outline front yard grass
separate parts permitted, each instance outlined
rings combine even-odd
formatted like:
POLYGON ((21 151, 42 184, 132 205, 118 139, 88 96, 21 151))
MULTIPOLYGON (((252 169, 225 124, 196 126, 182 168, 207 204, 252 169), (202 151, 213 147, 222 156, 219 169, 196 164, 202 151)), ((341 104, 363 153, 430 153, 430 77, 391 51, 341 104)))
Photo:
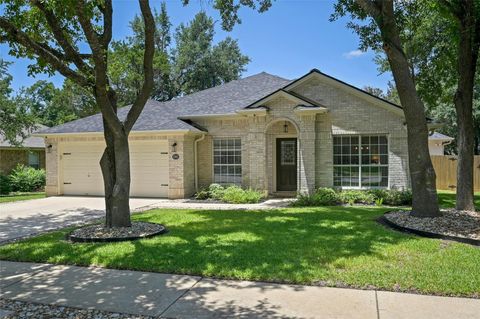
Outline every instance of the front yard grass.
POLYGON ((8 195, 0 195, 0 203, 3 203, 21 201, 35 199, 44 198, 46 193, 42 192, 37 192, 25 193, 19 192, 21 193, 12 193, 8 195))
POLYGON ((162 236, 130 242, 87 244, 72 244, 65 241, 65 236, 72 228, 42 235, 34 238, 0 247, 0 260, 42 262, 88 266, 92 265, 111 268, 197 275, 221 278, 281 282, 302 284, 346 285, 356 287, 374 287, 387 290, 416 291, 423 293, 480 297, 480 248, 464 244, 416 237, 389 230, 376 223, 375 219, 389 209, 385 207, 336 207, 295 208, 259 211, 166 210, 159 209, 133 215, 133 220, 163 223, 170 231, 162 236))
MULTIPOLYGON (((444 208, 454 208, 456 203, 456 193, 453 191, 442 190, 438 190, 437 192, 440 206, 444 208)), ((474 192, 474 203, 477 211, 480 211, 480 192, 476 192, 475 194, 474 192)))

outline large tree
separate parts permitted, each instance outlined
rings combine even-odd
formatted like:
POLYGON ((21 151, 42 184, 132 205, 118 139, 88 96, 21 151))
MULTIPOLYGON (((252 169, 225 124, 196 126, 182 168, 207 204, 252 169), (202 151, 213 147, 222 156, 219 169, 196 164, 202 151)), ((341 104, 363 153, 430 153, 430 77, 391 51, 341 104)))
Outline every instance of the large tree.
POLYGON ((360 35, 362 48, 382 49, 386 55, 396 86, 399 98, 403 107, 407 125, 407 132, 409 156, 409 167, 413 194, 412 215, 419 217, 432 217, 440 215, 436 187, 436 177, 430 157, 428 147, 428 129, 425 108, 416 88, 411 67, 404 49, 401 38, 401 14, 402 6, 414 5, 414 2, 397 2, 394 7, 394 0, 339 0, 335 7, 334 19, 340 16, 350 15, 353 21, 348 24, 360 35), (360 19, 361 23, 354 23, 360 19))
MULTIPOLYGON (((154 16, 156 24, 154 66, 154 85, 151 97, 159 101, 166 101, 178 96, 195 92, 238 79, 241 75, 249 61, 248 57, 243 55, 236 40, 229 37, 214 44, 215 27, 213 19, 207 16, 205 12, 199 12, 188 24, 181 24, 172 32, 166 5, 162 2, 160 12, 155 11, 154 16), (173 43, 172 38, 176 39, 173 43)), ((113 42, 109 61, 110 65, 109 72, 112 86, 118 90, 118 104, 130 104, 136 94, 143 77, 141 55, 143 48, 143 20, 136 15, 130 23, 133 34, 126 39, 113 42)))
MULTIPOLYGON (((441 1, 425 0, 418 0, 407 5, 400 6, 397 11, 397 15, 401 17, 400 36, 402 40, 403 47, 418 92, 432 116, 449 124, 442 129, 445 133, 455 136, 456 140, 452 146, 456 146, 458 150, 453 150, 458 156, 457 193, 457 209, 473 209, 473 157, 479 137, 473 138, 480 127, 480 115, 479 102, 480 78, 477 70, 480 41, 480 1, 469 0, 455 1, 445 0, 441 1)), ((390 71, 390 65, 380 49, 376 58, 380 71, 390 71)))
POLYGON ((131 227, 129 203, 130 175, 128 135, 143 109, 153 87, 153 65, 155 24, 148 0, 138 0, 144 24, 143 83, 125 119, 117 117, 117 94, 110 84, 108 69, 109 46, 112 39, 112 23, 113 9, 111 0, 78 0, 66 1, 18 0, 10 1, 2 0, 3 13, 0 17, 0 40, 9 44, 11 56, 32 58, 36 63, 31 65, 30 72, 59 73, 92 93, 103 118, 106 147, 100 162, 104 179, 106 210, 106 227, 131 227), (89 50, 84 51, 85 46, 89 50))
POLYGON ((457 139, 458 151, 457 182, 456 209, 475 211, 474 200, 473 176, 474 154, 474 135, 473 108, 474 88, 480 45, 480 1, 476 0, 441 0, 441 4, 453 18, 457 37, 457 59, 456 63, 457 79, 457 88, 454 96, 454 100, 457 118, 458 140, 457 139))
POLYGON ((178 27, 175 35, 176 45, 173 51, 173 68, 174 85, 176 89, 176 94, 188 94, 228 82, 239 78, 241 74, 245 69, 245 65, 249 63, 249 58, 241 53, 237 41, 229 37, 213 46, 213 37, 215 33, 213 19, 207 16, 205 12, 199 12, 190 23, 186 25, 182 24, 178 27))
POLYGON ((24 139, 28 136, 30 132, 36 128, 36 118, 30 113, 26 107, 20 103, 21 99, 13 95, 13 91, 11 84, 13 77, 8 71, 8 67, 11 63, 0 59, 0 138, 7 140, 11 144, 20 146, 24 139))

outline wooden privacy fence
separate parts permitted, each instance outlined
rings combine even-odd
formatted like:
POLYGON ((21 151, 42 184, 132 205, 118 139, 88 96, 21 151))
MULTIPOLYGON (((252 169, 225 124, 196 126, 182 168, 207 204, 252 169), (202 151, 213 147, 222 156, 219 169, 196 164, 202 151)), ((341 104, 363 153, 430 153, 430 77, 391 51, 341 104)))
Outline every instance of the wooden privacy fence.
MULTIPOLYGON (((446 190, 456 190, 457 178, 457 161, 456 156, 446 156, 431 156, 433 166, 435 170, 436 174, 436 183, 437 189, 446 190)), ((480 192, 480 156, 474 156, 474 192, 480 192)))

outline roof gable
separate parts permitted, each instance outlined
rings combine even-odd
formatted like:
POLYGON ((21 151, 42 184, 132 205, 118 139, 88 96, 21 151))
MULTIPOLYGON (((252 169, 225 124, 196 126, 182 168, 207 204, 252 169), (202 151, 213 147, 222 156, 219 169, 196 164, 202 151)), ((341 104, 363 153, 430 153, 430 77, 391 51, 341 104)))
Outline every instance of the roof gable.
POLYGON ((284 87, 284 90, 290 91, 301 85, 306 82, 312 79, 316 79, 325 83, 331 85, 347 92, 353 95, 363 99, 369 102, 374 105, 384 108, 400 116, 404 117, 403 108, 399 105, 369 93, 361 89, 326 74, 322 72, 317 69, 312 69, 310 72, 299 78, 293 81, 284 87))

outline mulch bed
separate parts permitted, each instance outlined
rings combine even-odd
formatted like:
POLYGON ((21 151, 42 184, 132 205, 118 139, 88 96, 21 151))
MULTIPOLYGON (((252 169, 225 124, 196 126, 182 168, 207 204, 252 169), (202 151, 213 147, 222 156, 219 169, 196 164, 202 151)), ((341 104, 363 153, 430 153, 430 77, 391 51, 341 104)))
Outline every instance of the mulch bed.
POLYGON ((155 317, 137 315, 125 314, 89 309, 82 309, 70 307, 44 304, 4 299, 0 299, 0 310, 3 310, 6 316, 2 318, 9 319, 51 319, 55 318, 76 319, 152 319, 155 317))
POLYGON ((167 229, 163 225, 149 222, 133 222, 131 227, 123 227, 107 228, 102 224, 92 225, 76 229, 67 235, 67 239, 73 242, 114 242, 148 238, 166 233, 167 229))
POLYGON ((461 211, 453 209, 445 209, 441 210, 442 216, 429 218, 420 218, 411 216, 409 211, 393 211, 385 213, 379 222, 398 230, 413 233, 426 237, 439 238, 467 243, 480 246, 480 213, 468 211, 461 211))

